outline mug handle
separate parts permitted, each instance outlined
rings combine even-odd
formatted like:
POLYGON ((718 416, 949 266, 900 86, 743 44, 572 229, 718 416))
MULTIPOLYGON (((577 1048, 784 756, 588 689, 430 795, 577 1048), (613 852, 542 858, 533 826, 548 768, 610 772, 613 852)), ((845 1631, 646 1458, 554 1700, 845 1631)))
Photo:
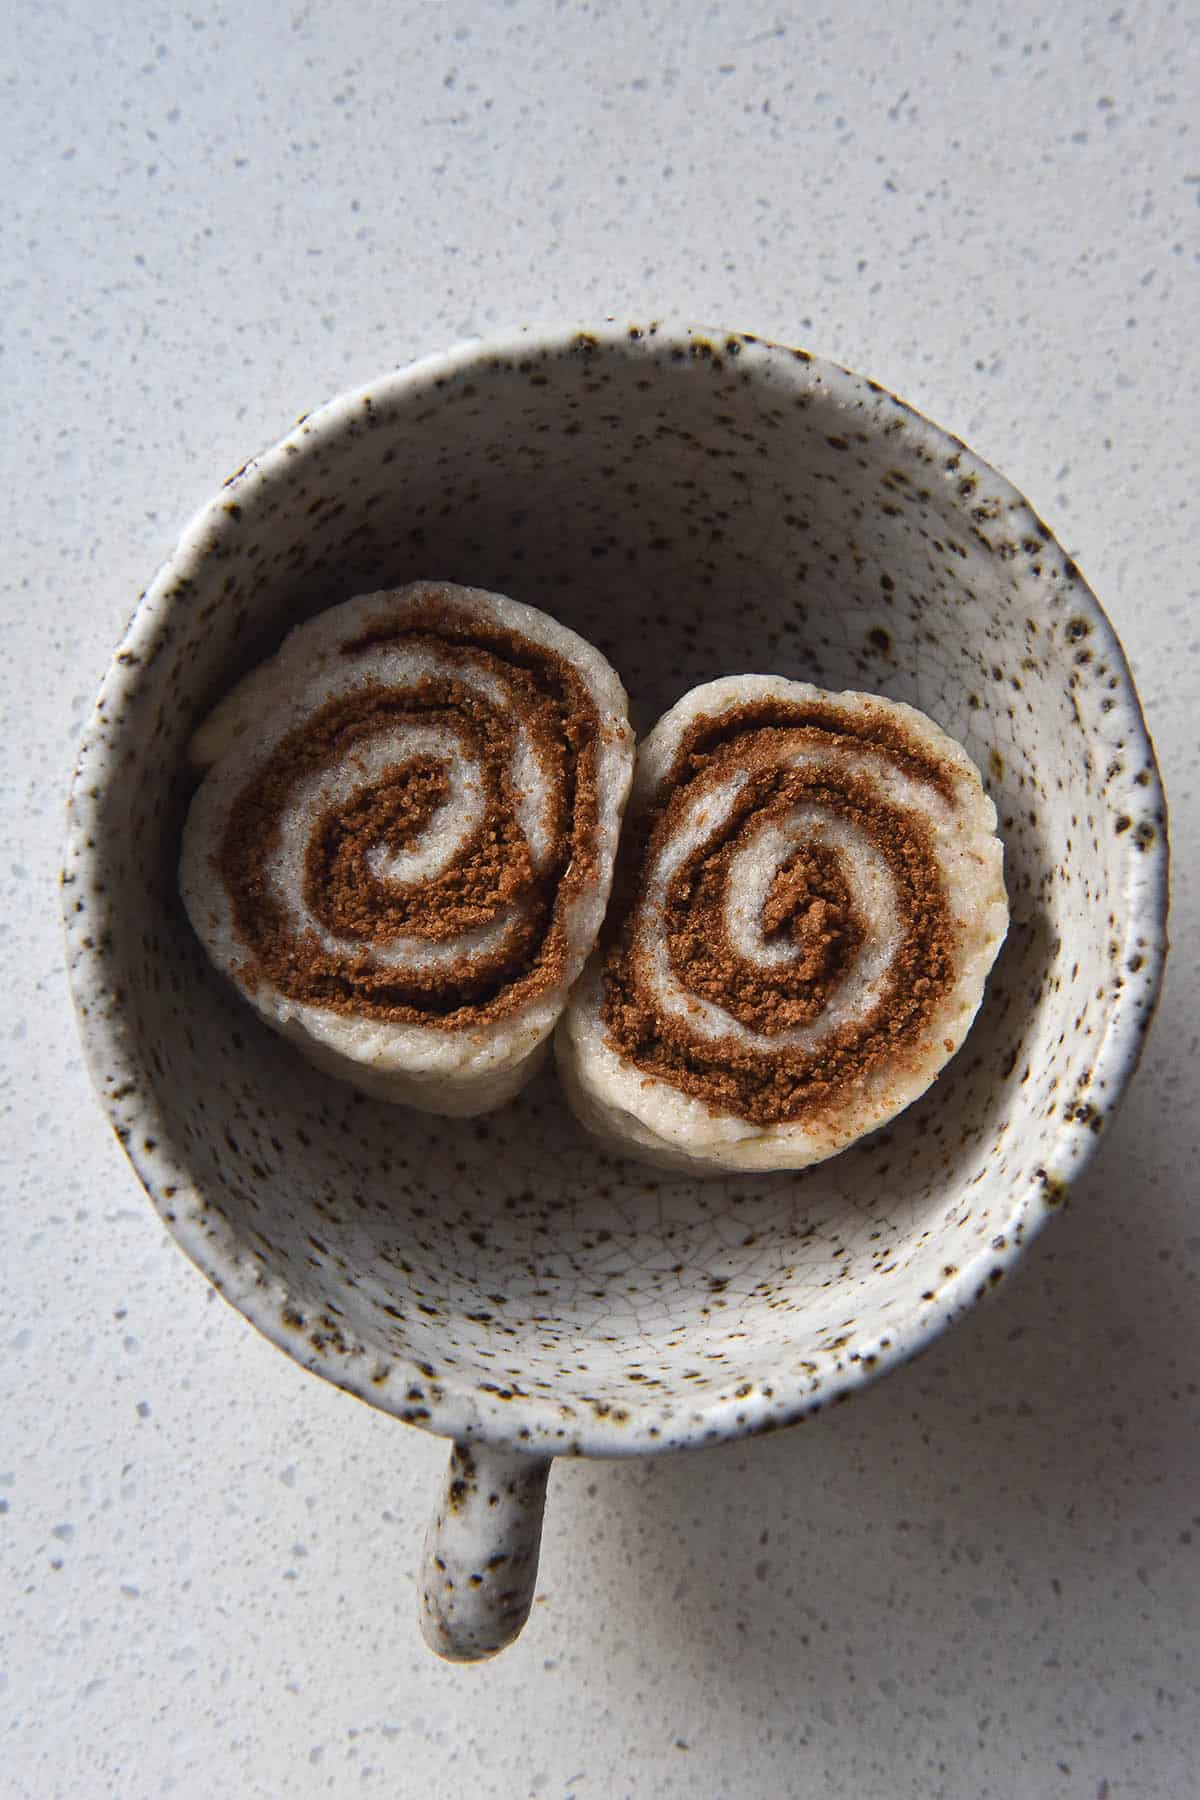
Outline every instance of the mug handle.
POLYGON ((534 1596, 546 1490, 551 1459, 485 1445, 457 1441, 453 1444, 442 1492, 426 1536, 420 1582, 420 1625, 426 1644, 441 1657, 454 1662, 477 1662, 495 1654, 517 1638, 528 1616, 534 1596))

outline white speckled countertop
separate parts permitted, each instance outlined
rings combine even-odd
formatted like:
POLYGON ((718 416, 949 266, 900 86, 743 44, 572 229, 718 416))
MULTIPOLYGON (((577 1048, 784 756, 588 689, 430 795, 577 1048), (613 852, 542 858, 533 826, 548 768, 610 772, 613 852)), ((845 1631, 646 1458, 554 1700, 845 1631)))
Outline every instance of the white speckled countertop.
POLYGON ((386 1794, 436 1797, 819 1796, 821 1800, 1105 1800, 1194 1794, 1200 1751, 1200 1293, 1197 863, 1200 604, 1192 542, 1199 443, 1200 36, 1185 4, 994 8, 920 0, 902 26, 860 0, 817 14, 763 4, 541 4, 164 7, 35 7, 21 0, 4 56, 3 395, 4 776, 0 844, 4 950, 0 1514, 0 1791, 22 1797, 386 1794), (322 398, 416 354, 513 321, 664 311, 798 341, 877 377, 967 440, 1025 490, 1081 565, 1125 639, 1174 806, 1174 959, 1145 1065, 1100 1157, 1013 1284, 921 1360, 805 1430, 681 1459, 556 1467, 535 1616, 518 1645, 490 1666, 455 1670, 430 1658, 414 1625, 414 1571, 445 1448, 304 1376, 218 1301, 168 1239, 105 1128, 84 1072, 65 990, 54 885, 72 755, 101 673, 135 600, 186 516, 232 469, 322 398))

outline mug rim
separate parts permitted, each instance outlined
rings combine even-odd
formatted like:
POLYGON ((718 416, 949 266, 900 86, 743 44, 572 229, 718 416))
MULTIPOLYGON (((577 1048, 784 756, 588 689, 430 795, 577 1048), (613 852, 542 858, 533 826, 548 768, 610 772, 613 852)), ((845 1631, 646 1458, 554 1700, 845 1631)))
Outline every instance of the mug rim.
POLYGON ((70 795, 62 900, 69 980, 86 1060, 98 1098, 139 1181, 177 1244, 217 1291, 265 1337, 303 1367, 376 1408, 438 1435, 544 1454, 617 1456, 696 1446, 795 1424, 919 1353, 998 1282, 1057 1208, 1097 1148, 1096 1117, 1114 1111, 1137 1065, 1160 991, 1167 946, 1169 842, 1162 780, 1127 657, 1098 598, 1022 493, 968 446, 877 382, 815 354, 748 333, 657 319, 643 323, 611 317, 596 325, 527 325, 427 354, 335 396, 298 420, 284 436, 245 462, 187 521, 174 548, 144 591, 106 671, 77 759, 70 795), (980 1249, 917 1315, 900 1318, 873 1352, 862 1350, 828 1373, 815 1396, 797 1376, 792 1393, 675 1401, 669 1416, 641 1417, 637 1393, 630 1391, 628 1406, 565 1420, 553 1397, 528 1395, 503 1399, 439 1371, 435 1394, 415 1361, 393 1356, 384 1379, 371 1371, 378 1358, 348 1330, 338 1348, 319 1348, 287 1320, 296 1310, 282 1281, 263 1282, 219 1210, 209 1207, 157 1106, 121 1020, 112 943, 91 940, 73 909, 70 885, 103 860, 100 803, 113 758, 109 732, 121 716, 175 593, 227 525, 231 495, 258 489, 307 448, 338 433, 372 401, 399 402, 478 364, 516 363, 535 355, 628 351, 641 338, 688 357, 738 354, 785 368, 803 365, 836 398, 866 393, 902 408, 910 432, 943 458, 949 450, 964 474, 982 477, 1007 502, 1007 515, 1018 531, 1034 537, 1072 579, 1072 604, 1087 617, 1117 680, 1113 708, 1147 774, 1140 803, 1162 823, 1153 843, 1138 848, 1127 831, 1120 850, 1130 918, 1120 960, 1128 961, 1134 932, 1143 964, 1135 997, 1129 984, 1110 1000, 1092 1065, 1094 1090, 1104 1095, 1084 1130, 1069 1116, 1056 1125, 1052 1152, 1013 1204, 1003 1249, 980 1249), (420 1417, 404 1395, 414 1381, 426 1389, 420 1417), (202 1229, 178 1199, 190 1192, 201 1205, 202 1229), (129 1129, 131 1088, 147 1130, 129 1129), (146 1137, 155 1139, 152 1156, 141 1148, 146 1137))

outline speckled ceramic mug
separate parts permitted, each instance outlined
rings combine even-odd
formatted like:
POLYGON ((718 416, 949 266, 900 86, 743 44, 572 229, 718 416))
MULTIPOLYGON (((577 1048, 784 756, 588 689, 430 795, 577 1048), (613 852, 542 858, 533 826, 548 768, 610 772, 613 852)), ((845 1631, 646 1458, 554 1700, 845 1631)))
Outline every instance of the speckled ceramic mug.
POLYGON ((1154 1004, 1165 949, 1166 853, 1163 792, 1126 661, 1100 606, 1041 521, 996 472, 875 383, 751 335, 609 321, 590 331, 525 332, 414 364, 325 406, 236 473, 197 517, 141 602, 108 673, 78 761, 63 891, 74 992, 95 1081, 135 1170, 179 1244, 234 1306, 299 1363, 390 1414, 456 1440, 423 1571, 423 1629, 440 1653, 465 1660, 494 1652, 519 1631, 532 1597, 547 1471, 556 1454, 615 1455, 702 1445, 799 1421, 915 1352, 1002 1278, 1093 1149, 1135 1063, 1154 1004), (885 1132, 806 1174, 696 1183, 617 1161, 580 1133, 548 1073, 510 1108, 465 1126, 374 1103, 312 1069, 257 1021, 213 973, 187 925, 175 886, 189 734, 211 703, 300 618, 348 596, 423 575, 493 588, 543 607, 600 645, 625 678, 642 729, 691 685, 726 672, 769 669, 834 688, 867 688, 916 703, 967 746, 996 798, 1006 850, 1013 925, 971 1037, 928 1095, 885 1132))

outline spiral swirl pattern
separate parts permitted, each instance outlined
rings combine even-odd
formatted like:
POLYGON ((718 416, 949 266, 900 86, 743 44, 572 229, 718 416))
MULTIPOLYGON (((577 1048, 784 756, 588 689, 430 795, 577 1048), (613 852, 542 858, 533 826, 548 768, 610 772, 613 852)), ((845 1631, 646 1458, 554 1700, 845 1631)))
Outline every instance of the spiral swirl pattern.
POLYGON ((412 1079, 487 1076, 490 1106, 497 1075, 517 1066, 548 1033, 600 928, 632 758, 623 689, 600 654, 544 615, 495 595, 426 583, 337 606, 293 633, 276 658, 252 674, 197 735, 196 755, 213 766, 195 797, 185 833, 181 880, 186 905, 208 952, 273 1025, 350 1064, 339 1072, 393 1098, 429 1100, 412 1079))
POLYGON ((828 1155, 889 1119, 927 1087, 966 1034, 1008 922, 994 812, 965 753, 914 709, 867 695, 833 695, 777 677, 739 677, 698 688, 662 720, 640 754, 633 816, 603 951, 576 993, 559 1042, 568 1090, 586 1123, 663 1161, 709 1161, 729 1167, 796 1167, 828 1155))

